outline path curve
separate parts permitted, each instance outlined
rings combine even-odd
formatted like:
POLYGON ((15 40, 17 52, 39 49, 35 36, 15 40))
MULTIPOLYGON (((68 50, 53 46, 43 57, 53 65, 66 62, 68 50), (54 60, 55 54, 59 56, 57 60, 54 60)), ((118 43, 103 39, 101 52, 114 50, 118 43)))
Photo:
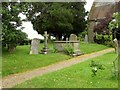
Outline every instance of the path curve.
POLYGON ((2 88, 11 88, 16 85, 21 83, 32 78, 43 75, 44 74, 58 70, 63 68, 68 67, 73 65, 87 60, 101 55, 114 51, 114 49, 112 48, 108 48, 110 49, 107 49, 93 53, 89 54, 82 55, 68 60, 56 63, 48 66, 37 69, 30 71, 22 73, 11 75, 5 77, 1 80, 0 81, 1 83, 2 81, 2 88))

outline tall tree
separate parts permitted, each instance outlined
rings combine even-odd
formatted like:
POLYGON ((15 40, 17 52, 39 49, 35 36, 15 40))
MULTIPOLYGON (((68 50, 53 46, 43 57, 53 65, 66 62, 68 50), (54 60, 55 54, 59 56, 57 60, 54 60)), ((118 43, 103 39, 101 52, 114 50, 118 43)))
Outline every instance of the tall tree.
POLYGON ((32 23, 34 27, 34 29, 38 31, 38 33, 44 34, 43 33, 44 31, 48 31, 48 33, 53 35, 57 37, 59 38, 57 39, 61 39, 62 36, 67 36, 67 37, 72 33, 73 33, 77 34, 81 32, 85 29, 86 25, 85 19, 84 18, 86 14, 85 12, 84 5, 86 3, 77 2, 69 3, 71 2, 59 3, 55 2, 51 3, 45 3, 41 2, 43 3, 29 3, 30 10, 29 8, 28 12, 28 16, 27 14, 29 20, 33 22, 32 23))
POLYGON ((2 39, 3 47, 7 46, 5 47, 7 47, 9 52, 13 52, 15 49, 19 41, 20 41, 26 38, 26 34, 24 33, 20 30, 16 30, 17 27, 21 26, 21 21, 19 16, 18 18, 19 13, 22 12, 22 11, 24 7, 21 3, 15 2, 3 2, 2 5, 2 28, 3 26, 2 35, 2 39))

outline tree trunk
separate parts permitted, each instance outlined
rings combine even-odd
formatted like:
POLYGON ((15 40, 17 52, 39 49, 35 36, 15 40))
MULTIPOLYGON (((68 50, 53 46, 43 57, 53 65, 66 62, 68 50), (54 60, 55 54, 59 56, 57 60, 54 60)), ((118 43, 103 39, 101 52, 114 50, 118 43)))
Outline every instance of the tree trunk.
POLYGON ((8 44, 7 48, 8 48, 9 53, 13 53, 15 51, 16 47, 16 45, 14 45, 8 44))

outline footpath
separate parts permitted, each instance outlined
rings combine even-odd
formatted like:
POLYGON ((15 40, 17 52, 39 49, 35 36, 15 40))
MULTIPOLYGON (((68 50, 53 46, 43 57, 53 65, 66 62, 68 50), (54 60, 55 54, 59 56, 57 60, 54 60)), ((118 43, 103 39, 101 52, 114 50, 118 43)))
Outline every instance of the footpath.
POLYGON ((69 67, 75 64, 88 60, 92 58, 94 58, 98 56, 100 56, 107 53, 114 51, 114 49, 112 48, 108 48, 110 49, 107 49, 100 51, 89 54, 86 54, 76 57, 73 58, 65 61, 60 62, 44 67, 40 68, 30 71, 22 73, 20 73, 12 75, 7 76, 3 78, 2 77, 2 81, 1 79, 0 82, 2 82, 2 86, 0 87, 5 88, 12 88, 12 87, 25 81, 38 76, 42 76, 44 74, 56 71, 57 70, 59 70, 63 68, 69 67))

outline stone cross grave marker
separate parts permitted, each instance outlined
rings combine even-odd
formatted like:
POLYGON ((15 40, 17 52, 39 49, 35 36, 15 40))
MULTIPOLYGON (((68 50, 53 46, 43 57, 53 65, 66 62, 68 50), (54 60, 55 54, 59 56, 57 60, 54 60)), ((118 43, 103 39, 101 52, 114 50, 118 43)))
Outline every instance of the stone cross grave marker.
POLYGON ((77 41, 77 36, 75 34, 71 34, 69 40, 70 41, 77 41))
POLYGON ((44 44, 44 48, 47 48, 47 42, 49 34, 48 36, 47 31, 45 31, 44 34, 44 42, 45 40, 44 44))
POLYGON ((34 38, 33 40, 32 38, 30 49, 30 54, 38 54, 39 49, 39 45, 40 41, 38 38, 34 38))
POLYGON ((45 31, 44 34, 44 46, 42 52, 43 54, 47 54, 48 50, 47 42, 49 34, 48 36, 47 31, 45 31))

